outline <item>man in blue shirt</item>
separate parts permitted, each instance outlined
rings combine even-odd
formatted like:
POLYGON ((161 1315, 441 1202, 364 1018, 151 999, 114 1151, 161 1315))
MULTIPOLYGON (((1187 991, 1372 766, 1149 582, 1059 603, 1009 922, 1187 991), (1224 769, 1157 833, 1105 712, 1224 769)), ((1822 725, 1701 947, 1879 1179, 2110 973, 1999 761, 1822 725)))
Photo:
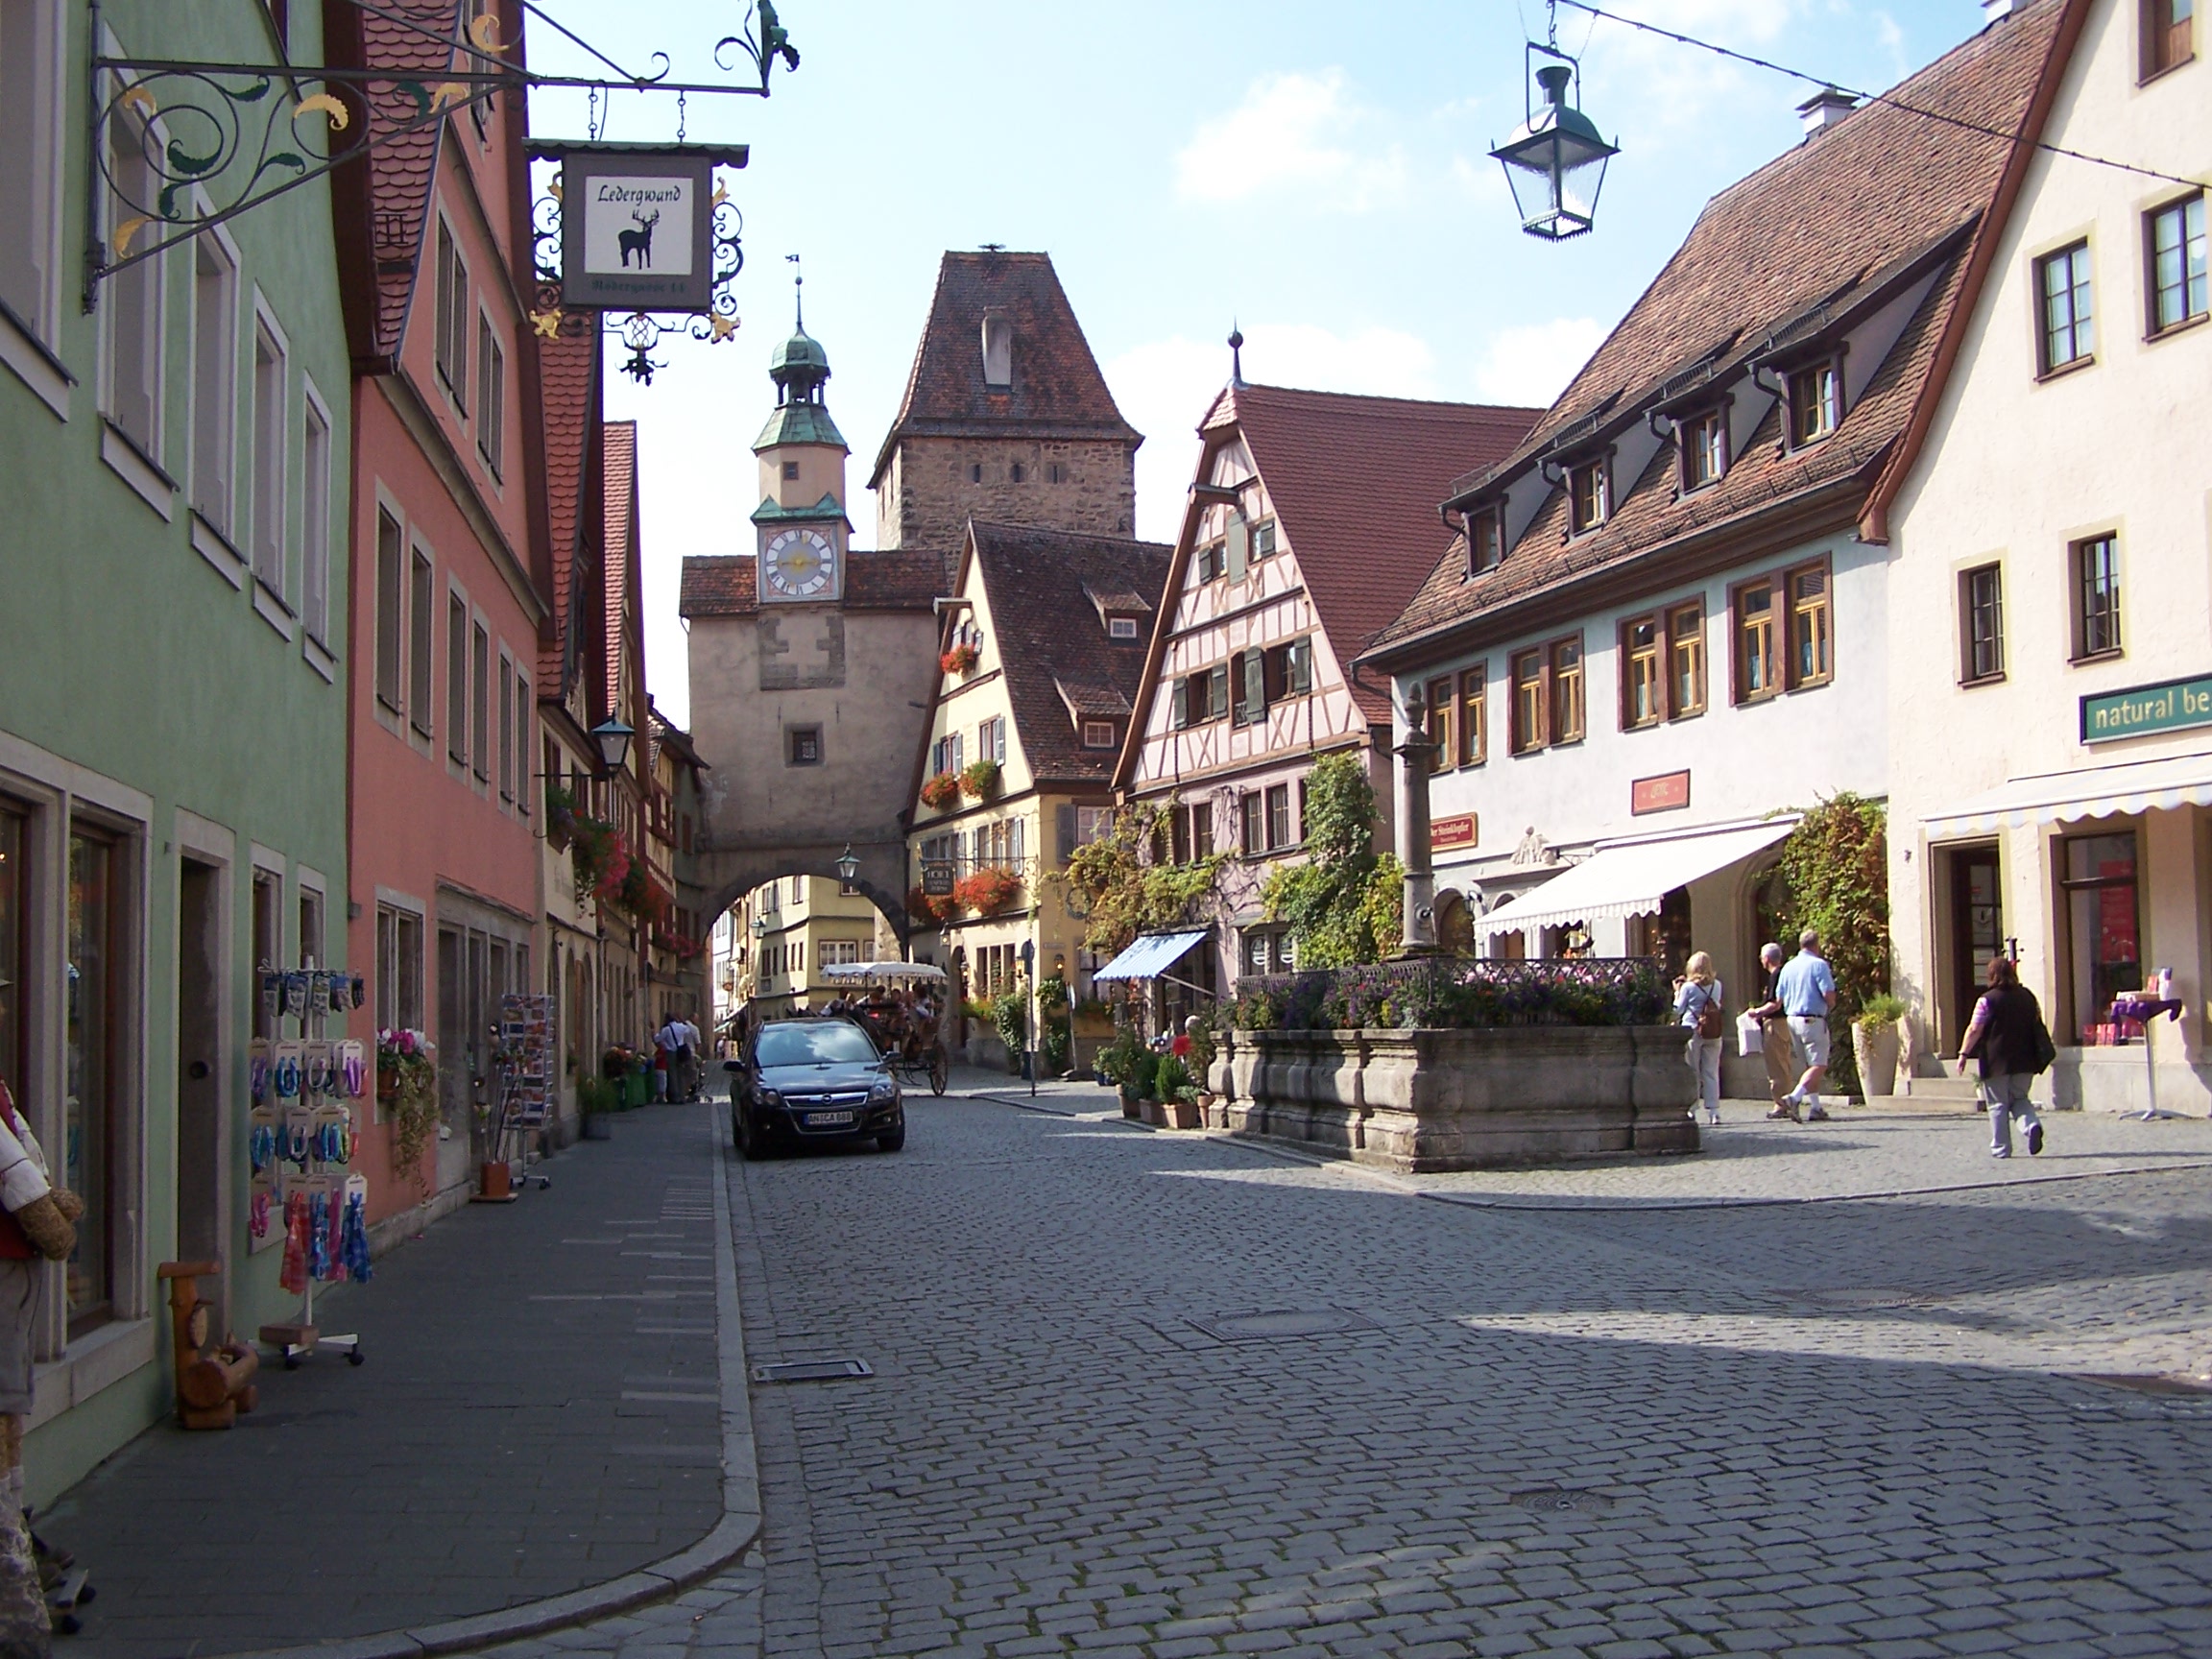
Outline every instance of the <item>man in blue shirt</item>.
POLYGON ((1838 995, 1830 965, 1820 956, 1817 931, 1808 928, 1800 936, 1800 952, 1782 968, 1777 979, 1776 993, 1788 1021, 1794 1055, 1804 1068, 1797 1086, 1781 1102, 1795 1118, 1798 1107, 1804 1107, 1806 1120, 1822 1121, 1828 1118, 1817 1093, 1828 1064, 1830 1050, 1829 1015, 1838 995))

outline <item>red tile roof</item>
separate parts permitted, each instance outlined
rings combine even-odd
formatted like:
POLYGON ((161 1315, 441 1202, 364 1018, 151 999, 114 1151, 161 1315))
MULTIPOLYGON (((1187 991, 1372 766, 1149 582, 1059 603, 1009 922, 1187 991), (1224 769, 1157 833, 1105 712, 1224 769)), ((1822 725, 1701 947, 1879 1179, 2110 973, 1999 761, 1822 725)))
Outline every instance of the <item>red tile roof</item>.
POLYGON ((969 558, 984 590, 1022 751, 1034 776, 1045 781, 1106 782, 1111 777, 1127 714, 1142 682, 1146 653, 1144 638, 1113 639, 1092 592, 1159 593, 1165 585, 1172 549, 1165 544, 1076 533, 971 522, 969 558), (1080 744, 1082 716, 1116 720, 1116 748, 1087 749, 1080 744))
POLYGON ((900 411, 878 454, 868 484, 878 486, 898 442, 909 435, 989 436, 1115 440, 1136 446, 1142 439, 1121 417, 1047 255, 1042 252, 947 252, 942 258, 937 287, 900 411), (1002 315, 1012 326, 1012 376, 1005 388, 986 385, 982 350, 982 325, 989 314, 1002 315))
POLYGON ((1522 445, 1498 468, 1458 480, 1452 493, 1466 500, 1542 463, 1549 452, 1597 435, 1590 424, 1640 417, 1672 379, 1712 358, 1715 389, 1740 377, 1749 358, 1784 338, 1809 337, 1898 276, 1935 267, 1936 281, 1833 438, 1798 450, 1782 449, 1778 415, 1770 416, 1716 484, 1684 495, 1673 490, 1673 448, 1663 445, 1639 479, 1617 478, 1615 510, 1600 529, 1569 539, 1563 492, 1554 491, 1498 568, 1469 579, 1462 541, 1442 556, 1405 613, 1379 635, 1374 648, 1393 661, 1407 641, 1531 604, 1566 583, 1763 517, 1813 510, 1846 524, 1918 400, 1974 241, 1999 232, 1987 212, 2014 144, 1977 128, 2016 132, 2050 64, 2065 0, 2034 0, 1898 85, 1887 97, 1948 120, 1872 103, 1713 198, 1680 249, 1522 445))
MULTIPOLYGON (((1280 535, 1293 555, 1334 652, 1346 662, 1398 613, 1418 589, 1451 538, 1436 510, 1453 477, 1501 459, 1519 443, 1540 411, 1531 408, 1462 404, 1307 391, 1245 384, 1223 391, 1201 428, 1211 433, 1232 423, 1239 430, 1276 512, 1280 535)), ((1372 718, 1387 717, 1387 694, 1356 685, 1354 692, 1372 718)))

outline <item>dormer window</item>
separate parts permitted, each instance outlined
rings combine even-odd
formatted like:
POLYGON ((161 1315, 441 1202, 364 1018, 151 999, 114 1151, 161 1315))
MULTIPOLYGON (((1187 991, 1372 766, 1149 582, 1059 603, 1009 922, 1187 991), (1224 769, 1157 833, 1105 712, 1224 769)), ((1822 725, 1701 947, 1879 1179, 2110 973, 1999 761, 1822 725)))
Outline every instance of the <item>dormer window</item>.
POLYGON ((1468 546, 1468 573, 1470 577, 1479 576, 1501 565, 1503 554, 1503 517, 1502 504, 1490 503, 1473 510, 1466 515, 1466 531, 1468 546))
POLYGON ((1595 529, 1606 521, 1610 512, 1609 468, 1607 458, 1598 457, 1571 467, 1568 472, 1572 532, 1579 534, 1595 529))
POLYGON ((1083 746, 1088 749, 1110 749, 1116 745, 1116 727, 1112 721, 1085 720, 1082 727, 1082 736, 1083 746))
POLYGON ((1713 409, 1686 419, 1678 426, 1681 454, 1682 487, 1685 492, 1696 490, 1716 482, 1724 474, 1728 463, 1726 421, 1722 410, 1713 409))
POLYGON ((1012 329, 1009 321, 1001 315, 994 313, 985 316, 982 323, 982 349, 985 385, 992 387, 1010 387, 1012 378, 1011 360, 1012 329))
POLYGON ((1133 616, 1113 616, 1108 619, 1108 632, 1111 639, 1132 640, 1139 637, 1139 624, 1133 616))
POLYGON ((1841 382, 1837 363, 1831 359, 1800 369, 1789 375, 1788 388, 1792 448, 1803 446, 1826 438, 1839 426, 1841 416, 1841 382))

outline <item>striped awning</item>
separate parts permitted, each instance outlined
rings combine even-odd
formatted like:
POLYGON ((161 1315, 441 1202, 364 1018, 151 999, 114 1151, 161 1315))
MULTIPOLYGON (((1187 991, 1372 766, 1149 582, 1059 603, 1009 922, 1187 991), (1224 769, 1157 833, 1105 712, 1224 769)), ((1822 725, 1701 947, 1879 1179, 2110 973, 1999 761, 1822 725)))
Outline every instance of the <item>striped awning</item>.
POLYGON ((1139 936, 1107 965, 1093 974, 1093 980, 1150 979, 1161 975, 1207 935, 1204 929, 1139 936))
POLYGON ((2023 827, 2212 804, 2212 753, 2159 757, 2016 779, 1925 818, 1924 827, 1930 838, 1943 839, 1992 832, 2004 827, 2023 827))

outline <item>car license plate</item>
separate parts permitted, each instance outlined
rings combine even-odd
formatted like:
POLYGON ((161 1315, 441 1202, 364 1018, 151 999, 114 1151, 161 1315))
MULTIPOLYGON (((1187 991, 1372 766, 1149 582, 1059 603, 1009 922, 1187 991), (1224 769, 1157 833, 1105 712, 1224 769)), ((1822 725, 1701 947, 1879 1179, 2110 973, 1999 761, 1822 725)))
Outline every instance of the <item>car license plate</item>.
POLYGON ((805 1123, 807 1128, 822 1128, 850 1125, 855 1121, 855 1112, 849 1110, 813 1112, 805 1115, 805 1123))

